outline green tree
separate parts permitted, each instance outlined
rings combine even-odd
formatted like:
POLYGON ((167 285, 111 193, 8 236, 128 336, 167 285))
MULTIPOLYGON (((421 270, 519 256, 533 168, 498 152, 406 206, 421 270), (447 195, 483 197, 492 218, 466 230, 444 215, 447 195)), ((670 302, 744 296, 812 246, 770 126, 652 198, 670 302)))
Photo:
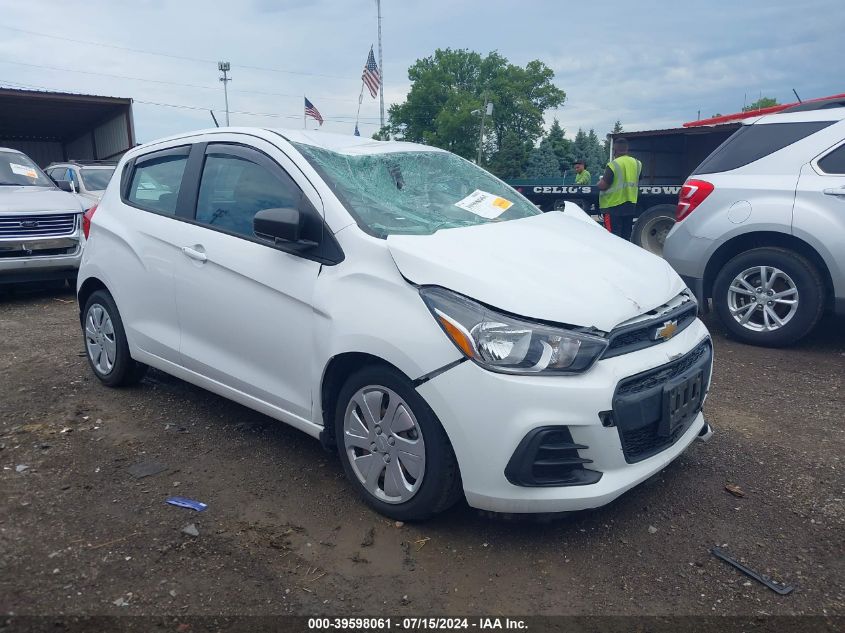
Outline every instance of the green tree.
POLYGON ((512 174, 527 161, 527 156, 543 132, 543 114, 547 109, 559 107, 565 101, 565 93, 553 84, 554 72, 538 60, 529 62, 525 67, 515 65, 495 51, 486 56, 464 49, 437 49, 432 56, 417 60, 408 70, 411 87, 406 100, 389 108, 389 133, 393 138, 429 144, 449 150, 469 159, 476 159, 481 116, 472 112, 483 109, 488 100, 493 103, 493 115, 485 119, 485 140, 482 153, 482 164, 489 167, 502 177, 512 174))
POLYGON ((559 164, 559 160, 548 144, 544 146, 541 142, 541 145, 530 152, 524 174, 528 178, 551 178, 560 177, 561 173, 559 164))
POLYGON ((742 108, 742 112, 748 112, 774 106, 779 105, 777 99, 772 97, 760 97, 758 100, 742 108))
MULTIPOLYGON (((606 137, 605 141, 603 142, 604 152, 604 161, 607 162, 611 159, 610 152, 610 138, 606 137)), ((621 121, 617 120, 615 123, 611 133, 614 134, 621 134, 624 130, 621 121)))
POLYGON ((531 144, 521 139, 516 132, 507 132, 497 150, 492 156, 489 167, 492 172, 504 179, 510 179, 519 178, 523 176, 532 148, 531 144))
POLYGON ((576 158, 573 152, 572 142, 566 138, 564 129, 560 126, 559 121, 555 118, 548 132, 542 139, 539 145, 540 149, 547 148, 553 152, 558 162, 558 175, 572 169, 572 165, 576 158))

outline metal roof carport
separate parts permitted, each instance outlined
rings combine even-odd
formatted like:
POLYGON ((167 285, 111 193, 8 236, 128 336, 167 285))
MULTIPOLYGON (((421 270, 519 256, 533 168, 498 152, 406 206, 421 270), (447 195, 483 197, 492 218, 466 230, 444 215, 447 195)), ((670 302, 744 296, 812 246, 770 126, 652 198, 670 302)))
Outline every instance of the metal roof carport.
POLYGON ((42 167, 54 161, 79 160, 100 160, 117 159, 126 151, 135 145, 134 123, 132 116, 132 99, 66 93, 0 88, 0 147, 10 147, 24 152, 42 167))

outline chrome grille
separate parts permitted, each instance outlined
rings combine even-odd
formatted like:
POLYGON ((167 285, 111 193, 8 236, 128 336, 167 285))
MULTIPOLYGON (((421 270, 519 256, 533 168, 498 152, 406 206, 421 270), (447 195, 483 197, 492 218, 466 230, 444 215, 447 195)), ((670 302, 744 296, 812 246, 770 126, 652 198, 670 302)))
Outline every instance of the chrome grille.
POLYGON ((60 214, 16 215, 0 215, 0 238, 13 238, 70 235, 76 230, 76 214, 72 213, 60 214))

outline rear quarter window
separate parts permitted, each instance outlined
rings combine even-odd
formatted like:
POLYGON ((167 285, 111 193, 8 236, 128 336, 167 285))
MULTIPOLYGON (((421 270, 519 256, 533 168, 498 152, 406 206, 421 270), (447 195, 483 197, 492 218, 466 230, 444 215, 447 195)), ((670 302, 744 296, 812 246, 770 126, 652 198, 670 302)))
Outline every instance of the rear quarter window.
POLYGON ((811 122, 756 124, 744 126, 738 130, 703 161, 692 173, 697 174, 718 173, 735 169, 749 164, 801 140, 835 123, 835 121, 815 121, 811 122))
POLYGON ((818 166, 824 173, 832 175, 845 175, 845 144, 843 144, 817 161, 818 166))

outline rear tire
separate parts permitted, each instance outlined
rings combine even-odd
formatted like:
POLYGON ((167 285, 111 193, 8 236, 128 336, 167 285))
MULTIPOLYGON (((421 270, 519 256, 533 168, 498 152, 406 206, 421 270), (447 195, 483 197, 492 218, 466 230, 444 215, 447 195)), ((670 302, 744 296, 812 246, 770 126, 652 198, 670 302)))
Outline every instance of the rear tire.
POLYGON ((147 370, 147 366, 132 359, 130 354, 123 324, 115 303, 110 293, 104 290, 97 290, 89 297, 83 310, 83 339, 89 364, 97 378, 104 384, 110 387, 128 386, 140 382, 147 370))
POLYGON ((642 248, 658 256, 662 256, 665 239, 675 222, 676 205, 662 204, 650 208, 638 217, 635 224, 631 241, 642 248))
POLYGON ((364 501, 378 512, 393 519, 405 521, 424 520, 451 507, 463 494, 458 464, 447 435, 433 412, 404 375, 390 367, 373 365, 361 369, 350 376, 340 391, 335 414, 335 436, 343 468, 352 485, 364 501))
POLYGON ((720 270, 713 287, 713 305, 721 320, 734 337, 748 344, 771 347, 781 347, 793 344, 805 336, 815 327, 822 315, 825 302, 825 287, 820 273, 808 259, 793 251, 784 248, 766 247, 743 252, 732 259, 720 270))

